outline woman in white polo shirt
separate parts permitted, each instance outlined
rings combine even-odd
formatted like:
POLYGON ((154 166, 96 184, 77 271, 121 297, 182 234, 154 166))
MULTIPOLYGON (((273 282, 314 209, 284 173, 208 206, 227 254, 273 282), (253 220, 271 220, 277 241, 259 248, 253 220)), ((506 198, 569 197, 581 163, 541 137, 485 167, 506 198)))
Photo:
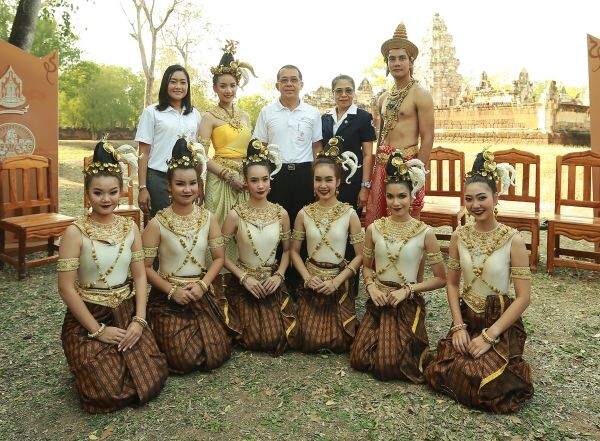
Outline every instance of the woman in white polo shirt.
POLYGON ((164 71, 159 92, 159 102, 146 107, 141 115, 135 139, 139 144, 140 157, 138 161, 138 181, 139 187, 138 203, 143 212, 151 218, 161 209, 165 208, 170 204, 166 178, 167 162, 171 155, 172 147, 179 137, 183 136, 189 141, 196 141, 201 119, 200 113, 191 105, 190 77, 185 68, 179 65, 171 65, 164 71))

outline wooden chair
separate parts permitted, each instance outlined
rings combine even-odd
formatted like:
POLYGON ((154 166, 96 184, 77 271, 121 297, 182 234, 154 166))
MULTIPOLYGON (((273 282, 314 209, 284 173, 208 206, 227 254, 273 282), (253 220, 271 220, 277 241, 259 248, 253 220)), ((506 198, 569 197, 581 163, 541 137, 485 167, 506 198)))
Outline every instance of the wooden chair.
POLYGON ((600 253, 598 249, 600 242, 600 218, 596 214, 600 208, 600 201, 593 201, 594 193, 592 179, 593 169, 600 171, 600 153, 588 151, 570 153, 556 158, 555 214, 553 218, 548 219, 547 244, 547 273, 552 273, 555 266, 559 266, 595 270, 600 270, 600 253), (560 243, 560 236, 564 236, 573 240, 584 240, 594 243, 596 251, 590 251, 561 248, 560 243), (563 206, 578 207, 584 207, 592 209, 592 215, 588 217, 580 216, 570 216, 561 213, 563 206), (567 171, 566 177, 567 183, 566 199, 563 199, 562 187, 563 171, 566 167, 567 171), (577 177, 577 168, 581 168, 582 172, 580 181, 582 188, 580 192, 576 191, 577 177), (560 258, 561 255, 581 258, 592 259, 593 262, 560 258))
MULTIPOLYGON (((419 218, 424 222, 434 227, 449 226, 454 230, 460 225, 466 223, 465 209, 463 205, 464 197, 464 185, 465 163, 464 152, 441 147, 432 149, 427 167, 430 172, 426 177, 425 192, 426 198, 433 196, 446 198, 443 203, 425 201, 424 207, 419 218), (448 162, 448 176, 444 172, 444 161, 448 162), (435 170, 435 186, 432 182, 432 174, 435 170), (444 183, 448 182, 448 189, 444 189, 444 183)), ((450 240, 450 234, 435 233, 438 240, 450 240)), ((446 251, 449 247, 445 246, 441 248, 446 251)))
MULTIPOLYGON (((133 186, 126 184, 125 189, 121 189, 120 199, 127 199, 127 204, 121 204, 115 209, 114 213, 123 216, 133 218, 139 229, 140 228, 141 216, 141 210, 133 204, 134 194, 133 186)), ((84 207, 87 211, 91 205, 84 190, 84 207)), ((84 157, 84 169, 92 162, 93 156, 84 157)), ((127 175, 131 177, 132 169, 128 163, 127 170, 127 175)))
MULTIPOLYGON (((531 235, 531 243, 525 244, 530 251, 530 269, 536 272, 539 252, 539 223, 540 201, 540 156, 513 148, 511 149, 494 152, 495 162, 500 163, 508 163, 517 168, 518 163, 522 165, 521 182, 516 186, 510 186, 507 194, 501 196, 501 201, 513 201, 522 203, 533 204, 533 210, 505 208, 501 202, 498 206, 499 212, 497 216, 497 220, 520 231, 529 231, 531 235), (534 194, 530 192, 530 182, 533 177, 534 194), (520 189, 520 194, 517 194, 516 188, 520 189)), ((500 184, 497 189, 500 190, 500 184)))
POLYGON ((30 155, 9 157, 0 163, 0 180, 8 185, 8 200, 3 199, 4 192, 0 191, 0 254, 0 269, 5 262, 17 268, 19 281, 25 277, 27 268, 55 262, 59 256, 54 255, 55 247, 54 242, 76 218, 57 213, 56 205, 51 201, 50 192, 52 188, 51 165, 51 160, 42 156, 30 155), (47 240, 47 245, 48 256, 38 259, 26 260, 26 247, 29 240, 47 240), (6 231, 15 234, 18 240, 18 259, 6 254, 6 231), (43 210, 47 211, 34 214, 23 214, 43 210), (31 180, 33 170, 35 175, 35 182, 31 180))

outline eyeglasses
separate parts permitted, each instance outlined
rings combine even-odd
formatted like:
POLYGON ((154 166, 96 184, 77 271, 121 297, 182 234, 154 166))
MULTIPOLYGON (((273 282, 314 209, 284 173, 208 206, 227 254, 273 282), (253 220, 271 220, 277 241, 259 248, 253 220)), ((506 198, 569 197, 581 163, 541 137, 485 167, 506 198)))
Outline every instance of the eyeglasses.
POLYGON ((349 88, 338 88, 333 90, 334 94, 339 96, 344 94, 348 95, 352 95, 354 91, 353 88, 347 87, 349 88))

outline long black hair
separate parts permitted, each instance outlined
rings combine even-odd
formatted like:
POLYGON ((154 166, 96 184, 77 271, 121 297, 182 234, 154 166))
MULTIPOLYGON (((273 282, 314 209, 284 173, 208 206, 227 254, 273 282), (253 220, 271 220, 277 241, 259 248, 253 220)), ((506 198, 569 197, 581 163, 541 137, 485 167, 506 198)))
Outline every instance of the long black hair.
POLYGON ((188 85, 188 90, 182 101, 182 104, 184 108, 183 114, 186 115, 192 112, 193 108, 191 101, 191 87, 189 74, 183 66, 179 65, 170 65, 165 71, 162 78, 159 93, 159 102, 156 106, 156 110, 162 111, 166 110, 171 104, 171 99, 168 94, 168 85, 173 74, 178 71, 182 71, 186 77, 188 85))

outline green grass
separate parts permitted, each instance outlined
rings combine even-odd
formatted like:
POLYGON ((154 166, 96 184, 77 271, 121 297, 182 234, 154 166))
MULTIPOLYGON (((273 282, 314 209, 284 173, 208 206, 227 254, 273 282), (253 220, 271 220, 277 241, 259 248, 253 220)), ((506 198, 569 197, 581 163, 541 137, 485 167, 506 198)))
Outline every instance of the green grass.
MULTIPOLYGON (((32 268, 25 280, 17 283, 15 270, 7 266, 0 274, 0 289, 3 306, 0 310, 0 440, 7 440, 262 440, 296 439, 301 440, 561 440, 600 439, 600 287, 600 274, 559 268, 552 277, 544 273, 545 238, 543 234, 540 272, 535 274, 531 305, 523 317, 529 335, 525 355, 533 370, 535 395, 517 414, 505 416, 490 414, 466 408, 422 385, 418 386, 397 381, 384 383, 350 369, 348 355, 287 353, 278 359, 257 353, 235 351, 230 361, 214 372, 170 377, 160 396, 142 408, 129 408, 107 415, 88 415, 81 409, 60 343, 60 333, 65 307, 57 294, 55 266, 32 268)), ((80 186, 82 158, 91 150, 76 146, 62 146, 60 152, 60 201, 62 210, 73 215, 81 213, 82 191, 80 186)), ((427 327, 432 347, 447 330, 450 318, 443 290, 428 294, 427 327)))

